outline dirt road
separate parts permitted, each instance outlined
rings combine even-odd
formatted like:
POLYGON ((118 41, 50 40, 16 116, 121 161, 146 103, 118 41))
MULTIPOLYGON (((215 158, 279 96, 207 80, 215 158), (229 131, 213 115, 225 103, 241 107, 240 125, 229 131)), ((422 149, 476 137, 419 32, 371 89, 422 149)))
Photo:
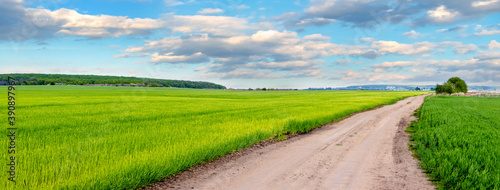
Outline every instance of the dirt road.
POLYGON ((331 125, 324 126, 309 133, 263 147, 247 150, 244 156, 236 156, 219 160, 203 167, 186 172, 176 177, 176 180, 153 185, 148 189, 239 189, 243 190, 268 189, 376 189, 430 189, 434 188, 417 166, 417 160, 413 158, 408 150, 408 135, 403 131, 411 120, 410 116, 423 102, 424 96, 418 96, 399 101, 395 104, 369 111, 356 114, 351 117, 331 125))

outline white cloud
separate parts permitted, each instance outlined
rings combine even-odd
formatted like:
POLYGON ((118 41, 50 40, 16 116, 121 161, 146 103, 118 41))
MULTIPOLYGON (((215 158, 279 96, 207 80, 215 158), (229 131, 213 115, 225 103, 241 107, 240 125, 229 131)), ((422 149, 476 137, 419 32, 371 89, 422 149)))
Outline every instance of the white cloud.
MULTIPOLYGON (((124 51, 131 56, 138 54, 149 54, 151 58, 150 62, 170 64, 181 63, 191 63, 195 64, 204 63, 210 64, 198 70, 203 76, 227 78, 233 78, 250 77, 250 70, 259 70, 266 74, 256 75, 251 78, 260 77, 272 78, 277 76, 288 77, 304 77, 311 76, 315 73, 323 73, 320 58, 331 56, 365 57, 371 59, 392 54, 397 55, 420 56, 450 47, 454 49, 456 53, 468 53, 478 47, 456 42, 437 43, 421 42, 410 44, 405 44, 394 41, 377 41, 371 37, 362 40, 372 42, 368 45, 343 45, 329 42, 329 37, 318 34, 313 34, 302 37, 298 36, 296 32, 272 30, 256 30, 252 33, 246 34, 240 31, 247 31, 250 27, 243 24, 237 28, 235 24, 230 25, 234 31, 234 35, 213 35, 208 32, 200 32, 205 27, 198 24, 205 24, 209 27, 214 27, 205 21, 198 23, 183 22, 182 27, 190 28, 189 31, 194 31, 193 27, 199 27, 196 33, 186 33, 182 36, 175 36, 167 37, 154 41, 149 41, 142 46, 128 48, 124 51)), ((191 16, 180 16, 184 19, 191 20, 207 20, 208 16, 197 17, 191 16)), ((354 62, 346 60, 338 60, 337 64, 343 65, 350 64, 359 64, 362 62, 354 62)), ((375 71, 383 72, 380 68, 375 71)), ((178 20, 177 16, 171 16, 178 20)), ((220 19, 225 17, 215 17, 220 19)))
POLYGON ((495 40, 491 40, 491 41, 488 45, 488 49, 492 50, 495 49, 500 49, 500 43, 495 40))
POLYGON ((390 53, 406 55, 415 55, 432 52, 437 46, 436 44, 429 42, 425 41, 412 44, 401 44, 395 41, 374 41, 376 42, 372 42, 372 46, 376 49, 381 53, 390 53))
POLYGON ((248 29, 257 28, 257 26, 249 26, 247 20, 243 18, 232 17, 222 16, 215 16, 195 15, 191 16, 177 15, 166 15, 161 19, 166 23, 165 25, 172 28, 173 31, 185 33, 200 32, 208 33, 213 35, 222 36, 232 36, 240 34, 242 29, 248 29))
POLYGON ((457 54, 462 54, 460 55, 472 53, 479 48, 476 45, 472 44, 463 44, 462 42, 446 41, 444 42, 439 43, 440 46, 446 47, 450 47, 454 48, 454 53, 457 54))
POLYGON ((310 34, 312 35, 307 35, 302 38, 305 40, 320 41, 329 41, 330 39, 330 37, 326 36, 321 35, 323 34, 310 34))
POLYGON ((359 82, 364 82, 362 83, 371 82, 388 82, 393 83, 396 81, 401 81, 409 78, 409 76, 407 75, 403 75, 395 73, 384 73, 380 74, 376 72, 368 73, 363 73, 352 70, 344 70, 343 72, 339 73, 335 73, 335 75, 340 75, 340 77, 334 79, 339 79, 352 82, 354 83, 359 82))
POLYGON ((146 18, 147 19, 136 18, 132 19, 125 16, 117 16, 101 15, 97 16, 80 14, 74 10, 62 8, 54 11, 38 8, 29 8, 25 10, 29 18, 45 18, 44 23, 37 23, 42 27, 50 27, 60 29, 56 33, 74 36, 82 36, 99 38, 114 37, 125 35, 137 35, 150 34, 152 30, 162 28, 162 23, 157 20, 146 18))
POLYGON ((357 64, 361 64, 361 62, 354 62, 350 60, 344 59, 338 59, 340 60, 336 60, 335 63, 338 65, 344 65, 357 64))
POLYGON ((435 31, 439 32, 461 32, 469 26, 467 25, 458 25, 458 26, 446 29, 441 29, 435 31))
POLYGON ((184 3, 180 1, 174 0, 163 0, 165 4, 165 5, 170 7, 171 6, 183 5, 184 3))
POLYGON ((500 12, 500 0, 483 0, 470 2, 470 0, 447 0, 433 1, 429 0, 417 1, 397 1, 397 3, 387 0, 311 0, 309 7, 304 10, 305 15, 304 18, 319 17, 338 20, 352 25, 356 27, 372 27, 386 23, 396 24, 408 21, 408 25, 421 26, 429 24, 439 24, 437 25, 450 24, 467 20, 478 20, 485 16, 500 12))
POLYGON ((477 36, 490 35, 496 35, 500 34, 500 30, 488 30, 485 29, 481 30, 481 32, 475 33, 473 34, 477 36))
POLYGON ((260 68, 267 68, 282 69, 287 70, 299 68, 310 68, 315 66, 317 61, 309 61, 298 60, 294 61, 274 62, 265 62, 265 61, 249 63, 246 64, 242 67, 253 68, 253 67, 260 68))
POLYGON ((276 42, 280 43, 289 44, 297 42, 298 39, 296 38, 297 34, 298 33, 286 31, 281 32, 274 30, 268 30, 266 31, 258 31, 254 34, 251 37, 252 40, 258 42, 276 42))
POLYGON ((485 53, 481 56, 465 60, 423 60, 405 61, 385 62, 378 64, 371 65, 369 68, 374 69, 379 69, 385 72, 396 71, 402 71, 425 72, 429 70, 421 68, 431 68, 437 72, 453 72, 461 70, 476 70, 480 69, 497 70, 500 66, 499 62, 500 58, 500 55, 492 53, 491 54, 485 53))
POLYGON ((422 34, 414 31, 415 30, 411 30, 410 32, 403 33, 403 36, 405 36, 411 39, 416 39, 422 36, 422 34))
POLYGON ((278 16, 274 16, 270 18, 273 20, 277 20, 276 21, 288 19, 298 16, 298 12, 287 12, 285 13, 284 13, 278 16))
POLYGON ((370 37, 366 37, 364 38, 360 38, 359 41, 362 42, 362 43, 375 41, 375 38, 370 37))
POLYGON ((225 12, 221 9, 217 8, 217 9, 210 8, 207 8, 203 9, 197 12, 200 14, 211 14, 218 13, 222 13, 225 12))
POLYGON ((277 16, 271 17, 271 20, 280 21, 282 21, 282 23, 285 27, 290 28, 302 27, 313 26, 318 26, 316 27, 327 25, 331 23, 335 22, 335 19, 332 19, 320 17, 304 18, 298 16, 300 16, 298 12, 287 12, 277 16))
POLYGON ((477 7, 490 6, 494 4, 499 2, 499 0, 488 0, 486 1, 475 1, 471 3, 472 7, 477 7))
POLYGON ((238 9, 246 9, 251 8, 249 6, 242 4, 243 5, 232 6, 233 8, 238 9))
POLYGON ((431 21, 435 23, 444 24, 449 24, 455 22, 457 18, 460 14, 458 11, 449 10, 443 5, 440 6, 436 8, 437 9, 427 11, 427 18, 431 21))
POLYGON ((372 67, 377 68, 388 68, 403 67, 407 67, 420 65, 420 62, 412 61, 396 61, 394 62, 384 62, 380 64, 376 64, 372 65, 372 67))
MULTIPOLYGON (((476 57, 477 59, 484 60, 500 60, 500 52, 496 51, 492 52, 486 51, 480 51, 478 55, 476 57)), ((500 64, 498 65, 499 67, 500 65, 500 64)))
POLYGON ((359 71, 351 70, 346 70, 336 73, 339 77, 331 78, 335 80, 341 79, 356 83, 386 82, 397 83, 434 83, 444 81, 453 76, 458 76, 465 80, 469 83, 477 85, 492 84, 497 84, 500 80, 500 56, 499 52, 480 52, 479 56, 470 59, 462 60, 421 60, 403 61, 385 62, 372 65, 359 71), (369 73, 362 71, 370 71, 369 73))
POLYGON ((223 73, 205 73, 200 75, 206 77, 211 78, 232 79, 239 79, 237 78, 244 79, 277 79, 286 77, 282 74, 278 74, 271 72, 273 71, 265 70, 260 70, 246 69, 243 69, 239 70, 235 70, 223 73))
POLYGON ((174 55, 173 51, 165 54, 161 55, 158 53, 154 53, 151 57, 151 62, 154 63, 166 63, 164 62, 173 63, 200 63, 209 61, 209 59, 207 56, 200 52, 193 53, 192 55, 174 55))

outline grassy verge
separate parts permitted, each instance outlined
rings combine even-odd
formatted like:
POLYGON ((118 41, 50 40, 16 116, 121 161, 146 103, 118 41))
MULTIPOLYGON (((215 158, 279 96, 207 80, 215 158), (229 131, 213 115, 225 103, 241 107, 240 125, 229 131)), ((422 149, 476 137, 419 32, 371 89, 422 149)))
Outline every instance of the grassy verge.
POLYGON ((407 131, 413 133, 410 139, 412 142, 411 148, 415 151, 415 156, 421 160, 420 164, 431 179, 435 183, 439 189, 500 189, 500 151, 499 147, 500 143, 500 98, 494 98, 462 97, 451 96, 428 96, 420 111, 415 112, 421 117, 418 122, 411 124, 407 131))

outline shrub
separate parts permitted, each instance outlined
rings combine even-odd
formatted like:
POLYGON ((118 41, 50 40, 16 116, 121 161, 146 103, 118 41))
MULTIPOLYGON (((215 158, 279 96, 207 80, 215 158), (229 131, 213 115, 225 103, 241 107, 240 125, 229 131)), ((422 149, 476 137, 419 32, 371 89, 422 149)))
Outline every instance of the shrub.
POLYGON ((458 77, 452 77, 446 82, 442 85, 437 84, 435 89, 436 93, 447 93, 449 94, 456 93, 460 92, 467 93, 468 90, 465 81, 464 81, 458 77))

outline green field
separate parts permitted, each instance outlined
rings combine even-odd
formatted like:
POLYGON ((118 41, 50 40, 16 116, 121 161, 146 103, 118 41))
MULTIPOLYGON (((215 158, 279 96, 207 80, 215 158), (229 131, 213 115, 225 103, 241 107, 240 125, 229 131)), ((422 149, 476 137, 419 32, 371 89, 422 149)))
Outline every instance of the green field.
POLYGON ((421 109, 421 116, 418 123, 414 123, 410 129, 415 131, 411 138, 415 144, 416 155, 421 159, 421 164, 423 168, 440 189, 500 189, 500 98, 468 97, 444 96, 432 96, 427 98, 421 109))
MULTIPOLYGON (((352 91, 237 91, 158 88, 103 87, 59 86, 16 86, 16 119, 18 128, 16 153, 17 161, 16 176, 17 185, 8 182, 7 166, 8 158, 7 149, 8 139, 6 135, 2 135, 0 142, 5 149, 2 154, 0 189, 132 189, 152 183, 202 162, 210 160, 286 132, 306 131, 351 113, 373 107, 377 105, 393 103, 405 97, 424 93, 422 92, 352 91)), ((2 134, 7 134, 7 122, 2 122, 2 134)), ((7 87, 3 86, 0 90, 6 100, 7 87)), ((7 112, 6 102, 0 108, 7 112)))

